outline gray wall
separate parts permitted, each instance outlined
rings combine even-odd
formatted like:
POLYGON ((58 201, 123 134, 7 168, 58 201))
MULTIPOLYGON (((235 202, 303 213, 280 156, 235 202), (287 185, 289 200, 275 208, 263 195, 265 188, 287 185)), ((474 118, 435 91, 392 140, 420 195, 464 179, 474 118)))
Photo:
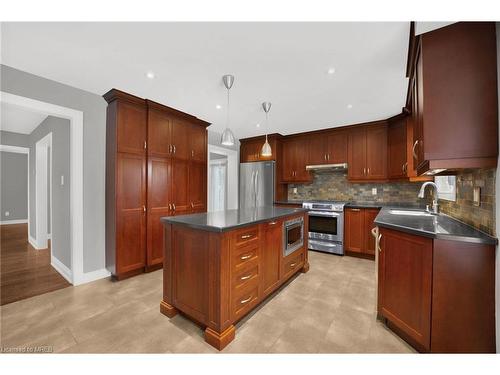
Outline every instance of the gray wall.
POLYGON ((21 147, 29 147, 29 135, 0 130, 0 144, 21 147))
POLYGON ((78 110, 83 112, 83 198, 83 219, 84 273, 104 269, 105 233, 105 137, 106 103, 101 96, 31 74, 0 64, 0 76, 1 90, 13 94, 78 110))
POLYGON ((0 154, 0 173, 1 183, 0 187, 1 193, 1 221, 16 220, 26 220, 28 217, 28 204, 27 191, 28 187, 27 164, 27 159, 28 155, 19 153, 7 152, 2 151, 0 154), (4 215, 6 211, 9 211, 9 216, 4 215))
MULTIPOLYGON (((32 182, 35 182, 36 159, 36 143, 48 134, 52 132, 52 197, 49 196, 48 205, 52 200, 52 228, 50 228, 50 209, 48 213, 48 228, 52 236, 52 254, 67 267, 71 268, 71 240, 70 223, 71 221, 70 212, 70 120, 49 116, 30 134, 30 178, 32 182), (64 176, 64 186, 60 184, 61 176, 64 176)), ((35 238, 36 228, 36 183, 30 183, 30 235, 35 238)))

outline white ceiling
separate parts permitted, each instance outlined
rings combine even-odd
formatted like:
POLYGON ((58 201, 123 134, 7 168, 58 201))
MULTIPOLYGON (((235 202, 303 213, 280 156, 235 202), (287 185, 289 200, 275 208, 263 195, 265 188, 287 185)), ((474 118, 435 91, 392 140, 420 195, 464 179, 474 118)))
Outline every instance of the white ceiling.
POLYGON ((2 51, 4 64, 101 95, 113 87, 166 104, 192 114, 214 124, 209 128, 220 132, 225 127, 226 91, 221 80, 222 74, 235 74, 235 82, 231 92, 231 106, 230 125, 238 138, 265 133, 265 117, 261 107, 262 101, 272 101, 272 108, 269 115, 270 131, 286 134, 382 119, 399 113, 404 105, 407 86, 405 72, 409 33, 409 22, 352 23, 339 22, 335 23, 2 23, 2 51), (154 72, 155 79, 145 78, 148 71, 154 72), (327 73, 332 66, 336 70, 332 76, 327 73))
POLYGON ((1 119, 0 130, 25 134, 30 134, 41 122, 47 118, 47 114, 43 114, 29 111, 23 108, 19 107, 1 101, 0 106, 0 115, 1 119))

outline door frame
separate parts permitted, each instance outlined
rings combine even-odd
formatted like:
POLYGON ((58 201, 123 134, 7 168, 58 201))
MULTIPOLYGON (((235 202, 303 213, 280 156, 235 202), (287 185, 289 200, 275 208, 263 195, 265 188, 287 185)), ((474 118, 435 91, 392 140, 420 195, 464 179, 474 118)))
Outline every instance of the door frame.
POLYGON ((73 285, 78 285, 86 282, 88 278, 83 271, 83 112, 69 108, 33 99, 17 95, 2 91, 0 91, 0 101, 33 111, 62 118, 69 120, 70 126, 70 201, 71 254, 71 268, 69 271, 68 277, 73 285))
MULTIPOLYGON (((227 156, 227 209, 237 209, 239 205, 239 200, 238 196, 239 192, 239 166, 238 151, 210 144, 208 144, 207 160, 210 162, 210 154, 211 152, 227 156)), ((210 207, 210 195, 209 191, 210 187, 210 169, 208 164, 207 179, 207 208, 210 207)))
MULTIPOLYGON (((52 141, 52 131, 35 143, 35 202, 36 207, 35 212, 35 249, 44 249, 48 247, 48 241, 49 237, 48 228, 47 215, 50 211, 50 227, 52 232, 53 227, 52 208, 53 201, 52 192, 52 166, 53 162, 52 141), (47 203, 46 198, 48 193, 50 197, 50 205, 47 209, 47 203), (49 171, 45 170, 50 159, 49 171)), ((53 251, 53 240, 51 240, 51 260, 53 251)))

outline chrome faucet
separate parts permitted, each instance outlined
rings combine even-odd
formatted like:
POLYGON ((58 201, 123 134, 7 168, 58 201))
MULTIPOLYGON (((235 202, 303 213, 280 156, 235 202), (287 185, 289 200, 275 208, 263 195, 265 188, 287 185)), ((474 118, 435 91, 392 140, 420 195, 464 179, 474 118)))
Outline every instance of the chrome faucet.
POLYGON ((437 185, 433 182, 431 181, 430 181, 423 183, 418 194, 418 198, 424 198, 425 190, 426 186, 431 186, 435 189, 434 190, 432 205, 431 209, 429 209, 429 205, 426 206, 426 211, 430 212, 434 214, 438 214, 439 212, 439 207, 437 197, 438 193, 438 189, 437 185))

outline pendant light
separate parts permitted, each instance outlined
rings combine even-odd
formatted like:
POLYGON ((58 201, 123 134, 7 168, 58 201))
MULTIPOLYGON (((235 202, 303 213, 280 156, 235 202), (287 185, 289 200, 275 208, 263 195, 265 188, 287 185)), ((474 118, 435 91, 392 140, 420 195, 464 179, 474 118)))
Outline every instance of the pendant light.
POLYGON ((263 101, 262 106, 266 114, 266 131, 265 142, 261 150, 261 156, 268 157, 272 156, 272 150, 270 145, 268 141, 268 134, 267 136, 268 128, 268 113, 271 108, 271 103, 269 102, 264 102, 263 101))
POLYGON ((227 108, 226 127, 222 134, 221 139, 221 144, 227 146, 233 146, 235 143, 235 138, 232 132, 229 127, 229 92, 234 82, 234 75, 224 75, 222 78, 224 85, 227 90, 227 108))

